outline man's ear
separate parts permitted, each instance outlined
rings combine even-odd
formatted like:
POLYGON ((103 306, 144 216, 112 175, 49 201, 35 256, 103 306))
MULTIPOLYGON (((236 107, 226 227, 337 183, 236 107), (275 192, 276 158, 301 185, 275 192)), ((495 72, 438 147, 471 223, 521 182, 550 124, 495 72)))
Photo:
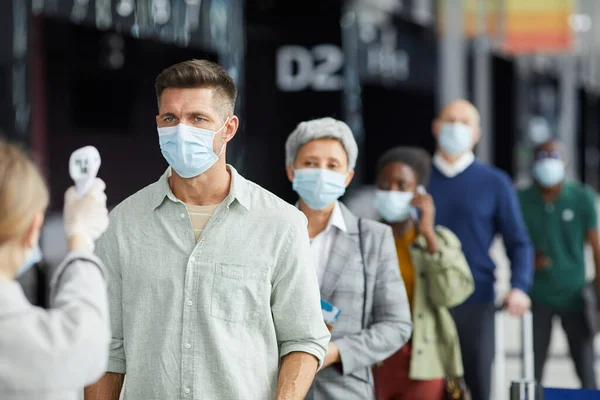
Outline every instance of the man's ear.
POLYGON ((473 142, 473 146, 475 146, 480 141, 481 135, 481 127, 478 127, 474 129, 473 142))
POLYGON ((435 138, 437 138, 439 135, 440 128, 441 122, 440 120, 436 118, 432 123, 432 133, 435 138))
POLYGON ((233 115, 229 117, 223 129, 223 138, 225 142, 226 143, 227 143, 232 140, 235 135, 236 135, 239 125, 239 120, 237 116, 233 115))
POLYGON ((293 182, 294 177, 294 173, 293 168, 291 165, 287 165, 286 168, 286 174, 290 182, 293 182))

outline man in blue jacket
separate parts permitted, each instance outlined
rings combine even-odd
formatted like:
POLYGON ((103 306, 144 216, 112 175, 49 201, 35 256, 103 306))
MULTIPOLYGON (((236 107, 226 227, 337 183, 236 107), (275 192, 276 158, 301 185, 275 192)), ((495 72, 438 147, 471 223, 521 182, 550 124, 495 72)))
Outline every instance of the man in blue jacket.
POLYGON ((508 175, 499 169, 476 160, 472 150, 481 136, 479 113, 472 104, 461 99, 448 104, 433 123, 432 129, 438 145, 434 158, 429 190, 436 204, 436 223, 452 230, 462 242, 463 250, 471 269, 475 283, 475 291, 465 303, 452 310, 457 327, 462 351, 466 383, 470 387, 474 400, 489 400, 491 390, 491 369, 494 356, 495 265, 488 252, 497 233, 502 234, 507 253, 511 263, 511 289, 503 302, 512 315, 520 316, 530 308, 531 303, 527 293, 532 280, 534 255, 521 214, 516 192, 508 175))

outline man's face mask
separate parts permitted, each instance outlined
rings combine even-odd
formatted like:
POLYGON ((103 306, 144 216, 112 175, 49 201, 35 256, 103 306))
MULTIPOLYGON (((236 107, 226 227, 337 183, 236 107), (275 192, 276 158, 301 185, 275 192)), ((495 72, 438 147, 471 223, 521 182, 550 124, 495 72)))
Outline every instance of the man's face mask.
POLYGON ((228 118, 219 130, 215 131, 193 127, 181 123, 176 126, 158 128, 159 142, 162 155, 173 169, 183 178, 191 178, 202 174, 212 167, 216 162, 222 153, 224 148, 224 144, 218 155, 213 151, 213 142, 215 135, 223 129, 227 123, 228 118))
POLYGON ((566 168, 563 160, 555 158, 545 158, 536 162, 534 165, 533 173, 536 180, 542 187, 552 187, 562 182, 565 178, 566 168))
POLYGON ((440 132, 438 139, 438 143, 443 152, 451 156, 456 156, 471 150, 474 132, 470 126, 456 122, 454 123, 444 123, 441 125, 440 132))

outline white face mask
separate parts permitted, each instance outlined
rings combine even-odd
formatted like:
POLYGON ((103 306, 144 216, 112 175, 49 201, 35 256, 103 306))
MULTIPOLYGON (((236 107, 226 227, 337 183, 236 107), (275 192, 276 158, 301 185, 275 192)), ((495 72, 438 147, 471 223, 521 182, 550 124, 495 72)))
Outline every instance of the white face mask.
POLYGON ((375 207, 381 217, 388 223, 393 223, 406 221, 411 216, 411 203, 415 195, 411 192, 392 191, 376 190, 375 207))
POLYGON ((547 158, 538 161, 535 163, 533 171, 536 181, 542 186, 547 188, 558 185, 565 179, 566 171, 565 163, 560 159, 547 158))
POLYGON ((227 123, 229 117, 220 129, 213 131, 189 126, 181 123, 175 126, 169 127, 158 128, 159 142, 162 154, 172 168, 176 171, 178 175, 184 178, 191 178, 200 175, 208 170, 216 163, 224 149, 224 143, 218 155, 213 150, 213 142, 215 135, 223 129, 227 123))
POLYGON ((305 168, 294 170, 294 177, 292 185, 294 192, 295 190, 310 209, 317 210, 322 210, 334 202, 345 193, 347 175, 341 174, 331 170, 316 168, 305 168))
POLYGON ((444 123, 441 125, 440 132, 438 139, 438 143, 443 152, 451 156, 457 156, 470 150, 472 146, 474 132, 470 126, 458 122, 456 123, 444 123))

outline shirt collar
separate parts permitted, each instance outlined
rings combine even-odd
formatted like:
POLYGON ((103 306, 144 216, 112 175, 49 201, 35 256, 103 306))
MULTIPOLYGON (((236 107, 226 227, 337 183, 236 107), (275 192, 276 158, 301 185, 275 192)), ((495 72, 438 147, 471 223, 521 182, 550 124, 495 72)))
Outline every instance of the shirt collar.
MULTIPOLYGON (((251 183, 241 176, 234 167, 228 164, 226 167, 231 176, 230 190, 224 202, 228 208, 234 201, 238 201, 243 207, 250 211, 251 201, 250 187, 251 183)), ((172 173, 171 167, 168 167, 165 172, 155 184, 154 191, 154 209, 160 207, 166 198, 174 202, 181 202, 181 200, 177 199, 171 189, 168 180, 172 173)))
POLYGON ((450 163, 445 159, 438 153, 435 154, 433 158, 433 163, 442 174, 449 178, 455 177, 456 176, 463 172, 474 162, 475 158, 473 152, 467 152, 459 158, 453 163, 450 163))
POLYGON ((339 201, 336 201, 334 207, 333 211, 328 224, 328 229, 330 226, 334 226, 344 232, 347 232, 347 228, 343 214, 340 205, 339 201))
MULTIPOLYGON (((329 231, 333 225, 334 226, 344 232, 347 232, 347 227, 340 203, 339 201, 336 201, 331 215, 326 228, 325 227, 325 231, 329 231)), ((296 207, 300 210, 300 201, 296 202, 296 207)))
MULTIPOLYGON (((569 194, 570 185, 567 184, 566 178, 561 184, 559 193, 555 199, 549 204, 554 204, 569 194)), ((543 193, 543 189, 535 180, 532 184, 532 186, 535 190, 537 200, 542 204, 548 204, 544 199, 543 193)))

